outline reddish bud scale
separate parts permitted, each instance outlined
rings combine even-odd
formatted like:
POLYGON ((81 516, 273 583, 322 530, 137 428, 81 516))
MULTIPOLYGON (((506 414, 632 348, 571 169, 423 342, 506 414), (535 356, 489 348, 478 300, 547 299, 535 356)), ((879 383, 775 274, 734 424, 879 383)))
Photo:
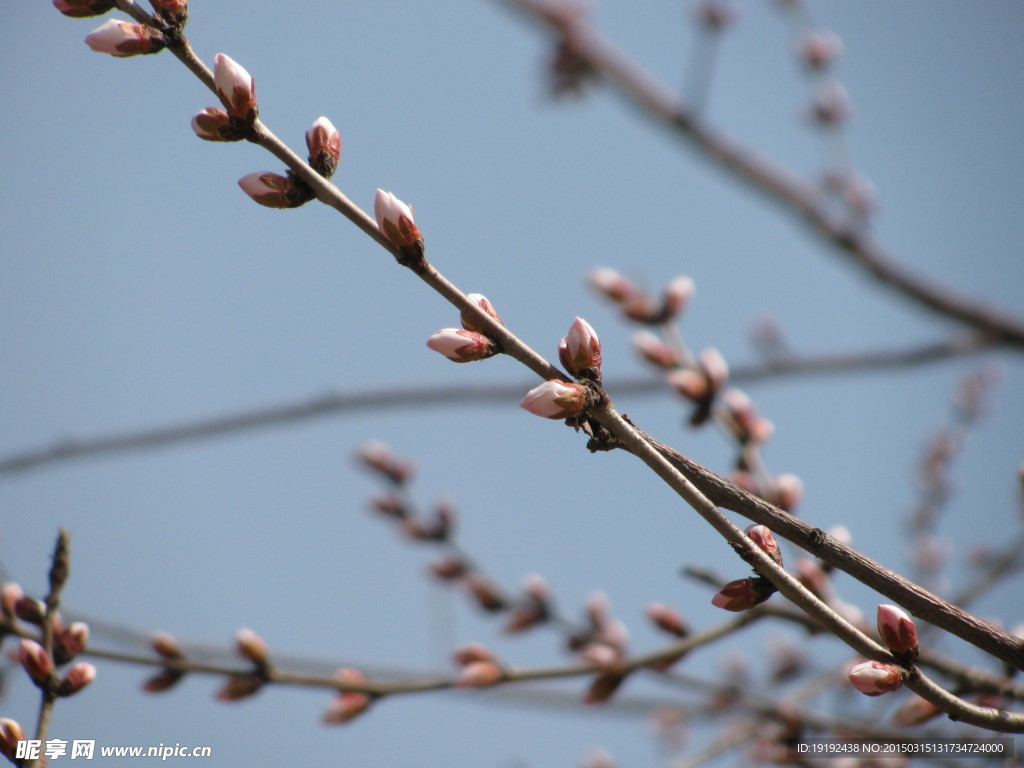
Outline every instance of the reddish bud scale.
POLYGON ((188 7, 187 0, 150 0, 150 4, 159 15, 167 21, 175 25, 180 26, 184 24, 188 16, 188 7))
POLYGON ((729 582, 712 598, 712 604, 725 610, 736 612, 748 610, 769 599, 775 590, 774 586, 764 578, 745 578, 729 582))
POLYGON ((239 141, 245 138, 245 132, 238 127, 237 118, 233 118, 225 111, 217 107, 207 107, 194 115, 191 121, 191 127, 198 137, 206 141, 217 142, 239 141))
POLYGON ((628 278, 613 270, 606 268, 600 268, 592 271, 588 276, 588 281, 593 288, 611 301, 622 303, 640 294, 638 289, 628 278))
POLYGON ((23 590, 17 583, 11 582, 6 582, 0 589, 0 613, 6 621, 13 621, 17 616, 17 604, 24 596, 23 590))
POLYGON ((770 529, 763 525, 752 525, 745 529, 746 535, 780 567, 783 565, 783 560, 782 555, 774 536, 770 529))
POLYGON ((96 670, 93 665, 85 662, 80 662, 71 667, 57 686, 57 695, 64 697, 73 695, 80 691, 92 682, 96 676, 96 670))

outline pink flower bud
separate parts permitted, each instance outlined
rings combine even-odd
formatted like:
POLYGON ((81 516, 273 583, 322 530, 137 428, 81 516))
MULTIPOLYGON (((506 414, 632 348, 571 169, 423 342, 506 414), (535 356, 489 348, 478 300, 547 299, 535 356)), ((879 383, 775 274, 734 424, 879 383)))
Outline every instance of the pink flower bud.
POLYGON ((14 612, 18 619, 37 625, 41 625, 46 613, 46 607, 40 600, 27 596, 23 596, 15 600, 14 607, 14 612))
POLYGON ((489 661, 496 661, 496 657, 492 651, 482 644, 478 642, 471 642, 456 649, 453 653, 453 659, 458 666, 465 666, 474 662, 489 661))
POLYGON ((53 0, 53 6, 64 15, 75 18, 82 18, 101 15, 112 9, 114 6, 113 0, 53 0))
POLYGON ((800 478, 792 474, 784 474, 774 478, 774 489, 769 500, 782 510, 789 512, 793 511, 799 504, 803 495, 803 484, 800 478))
POLYGON ((229 139, 233 132, 231 127, 229 115, 222 109, 215 107, 207 107, 194 115, 191 122, 191 127, 199 138, 209 141, 217 141, 238 140, 233 138, 229 139))
POLYGON ((403 249, 415 245, 422 240, 422 235, 415 221, 412 207, 398 199, 394 194, 378 189, 376 195, 374 206, 375 217, 380 230, 391 243, 399 249, 403 249))
POLYGON ((216 93, 229 114, 249 122, 254 121, 258 114, 258 106, 255 94, 253 78, 245 69, 225 54, 217 53, 214 60, 214 84, 216 93))
POLYGON ((475 661, 464 666, 457 675, 454 685, 460 688, 472 687, 477 688, 491 686, 503 680, 504 674, 500 667, 492 661, 475 661))
POLYGON ((168 690, 178 683, 184 677, 184 673, 175 670, 166 669, 149 678, 143 683, 142 690, 148 693, 153 693, 162 692, 168 690))
POLYGON ((235 640, 236 650, 238 654, 257 664, 266 664, 268 660, 268 648, 266 643, 263 639, 250 629, 241 629, 236 633, 235 640))
POLYGON ((848 676, 851 683, 859 692, 869 696, 878 696, 895 690, 903 685, 906 674, 902 668, 894 664, 872 661, 865 661, 852 666, 848 676))
POLYGON ((892 714, 892 721, 896 726, 907 728, 918 726, 927 722, 941 714, 941 710, 930 702, 918 696, 914 696, 899 706, 892 714))
POLYGON ((745 529, 746 535, 779 566, 782 566, 783 560, 781 553, 772 531, 763 525, 751 525, 745 529))
POLYGON ((680 612, 670 606, 655 603, 648 606, 646 610, 647 617, 660 629, 669 634, 682 638, 690 634, 690 630, 680 612))
POLYGON ((843 45, 841 39, 834 33, 827 31, 812 31, 804 36, 799 43, 799 54, 805 65, 811 70, 824 70, 843 52, 843 45))
POLYGON ((618 670, 604 671, 595 677, 583 699, 583 703, 587 705, 594 705, 603 703, 609 700, 616 692, 625 678, 625 672, 618 670))
POLYGON ((16 755, 19 741, 24 741, 26 737, 23 729, 17 721, 7 718, 0 718, 0 753, 6 757, 13 763, 18 765, 16 755))
POLYGON ((702 374, 689 369, 676 369, 668 372, 665 376, 666 383, 673 387, 678 393, 689 400, 697 402, 707 399, 709 392, 707 378, 702 374))
POLYGON ((120 57, 127 57, 144 54, 156 53, 165 46, 163 39, 158 31, 146 26, 121 20, 110 19, 85 37, 86 44, 94 51, 120 57))
POLYGON ((593 328, 582 318, 576 317, 566 337, 561 340, 558 347, 560 360, 572 376, 581 376, 588 372, 598 373, 601 365, 601 347, 599 339, 593 328))
POLYGON ((19 644, 19 662, 36 685, 41 687, 47 684, 54 669, 54 664, 51 657, 39 643, 29 639, 20 639, 19 644))
POLYGON ((839 83, 832 81, 822 86, 818 91, 813 100, 810 109, 811 118, 822 126, 835 126, 841 124, 849 118, 852 112, 849 98, 845 90, 839 83))
POLYGON ((246 175, 237 182, 240 188, 256 202, 267 207, 280 209, 294 207, 294 198, 293 183, 291 178, 270 172, 257 172, 246 175))
POLYGON ((897 606, 886 604, 878 605, 877 614, 877 626, 878 632, 884 644, 898 657, 908 657, 912 660, 918 655, 918 638, 916 628, 912 619, 907 613, 897 606))
POLYGON ((756 408, 748 396, 736 389, 728 389, 722 395, 727 414, 732 423, 730 426, 736 438, 743 443, 759 443, 768 439, 774 430, 771 422, 758 416, 756 408))
POLYGON ((342 144, 340 135, 328 118, 322 116, 315 121, 312 126, 306 133, 306 142, 308 150, 308 157, 310 165, 324 177, 330 177, 336 169, 340 156, 342 144))
POLYGON ((638 289, 628 278, 609 268, 599 268, 592 271, 587 277, 591 287, 609 299, 616 302, 624 302, 640 294, 638 289))
POLYGON ((87 624, 83 622, 74 622, 67 627, 54 634, 54 655, 56 663, 60 665, 68 662, 83 651, 88 643, 89 629, 87 624))
POLYGON ((695 284, 691 278, 683 276, 672 280, 666 288, 663 305, 667 318, 675 318, 683 312, 690 302, 695 292, 695 284))
POLYGON ((11 621, 17 617, 16 605, 24 596, 23 590, 17 583, 11 582, 6 582, 0 589, 0 613, 6 621, 11 621))
POLYGON ((215 694, 215 698, 220 701, 236 701, 250 697, 259 691, 263 686, 265 681, 259 675, 249 674, 230 675, 226 682, 215 694))
POLYGON ((764 579, 745 578, 729 582, 712 598, 712 604, 717 607, 728 611, 737 612, 748 610, 765 601, 772 595, 773 589, 769 582, 767 586, 764 579))
MULTIPOLYGON (((467 297, 472 303, 478 306, 481 310, 494 319, 497 323, 502 324, 501 319, 490 301, 484 295, 477 293, 470 293, 467 297)), ((464 310, 461 314, 461 323, 464 329, 471 331, 482 331, 464 310)))
POLYGON ((551 598, 551 588, 547 581, 542 577, 536 574, 529 574, 524 579, 522 586, 523 591, 534 601, 541 604, 545 604, 549 602, 551 598))
POLYGON ((430 572, 437 578, 443 581, 452 581, 463 577, 467 572, 467 567, 464 561, 454 557, 444 557, 429 564, 430 572))
POLYGON ((431 349, 458 363, 465 363, 485 359, 497 355, 497 346, 487 337, 479 332, 461 329, 447 328, 434 333, 427 341, 427 346, 431 349))
POLYGON ((600 591, 595 591, 588 595, 585 602, 585 607, 588 621, 594 629, 599 630, 605 627, 611 622, 612 618, 610 601, 605 593, 600 591))
POLYGON ((164 658, 177 659, 184 658, 184 654, 175 638, 169 634, 164 632, 158 632, 152 636, 150 642, 152 647, 157 654, 164 658))
MULTIPOLYGON (((323 723, 328 724, 340 724, 348 722, 367 710, 372 702, 371 696, 363 691, 342 689, 339 694, 328 706, 323 717, 323 723)), ((343 668, 338 670, 335 676, 340 686, 361 686, 365 684, 366 680, 362 673, 355 669, 349 668, 343 668)))
POLYGON ((582 386, 574 382, 567 382, 551 379, 529 391, 518 406, 538 416, 553 419, 563 419, 580 414, 588 404, 588 399, 586 391, 582 386))
POLYGON ((96 669, 91 663, 81 662, 72 666, 65 675, 58 685, 57 694, 64 697, 70 696, 75 694, 91 683, 96 677, 96 669))
POLYGON ((498 586, 488 578, 480 574, 471 573, 466 576, 465 583, 471 594, 481 609, 491 614, 505 609, 507 604, 498 586))
POLYGON ((364 443, 357 451, 357 458, 367 467, 383 475, 396 485, 401 485, 410 479, 415 470, 415 462, 408 460, 399 460, 387 445, 376 441, 364 443))
POLYGON ((713 393, 721 389, 725 384, 728 378, 729 371, 727 363, 718 350, 712 347, 704 350, 699 355, 698 362, 701 370, 707 380, 709 391, 713 393))
POLYGON ((605 670, 615 668, 621 661, 621 654, 614 648, 603 643, 591 643, 583 648, 579 654, 582 661, 593 668, 605 670))
POLYGON ((675 368, 681 364, 679 357, 674 349, 650 331, 644 330, 636 333, 633 337, 634 346, 644 359, 650 363, 660 368, 667 369, 675 368))

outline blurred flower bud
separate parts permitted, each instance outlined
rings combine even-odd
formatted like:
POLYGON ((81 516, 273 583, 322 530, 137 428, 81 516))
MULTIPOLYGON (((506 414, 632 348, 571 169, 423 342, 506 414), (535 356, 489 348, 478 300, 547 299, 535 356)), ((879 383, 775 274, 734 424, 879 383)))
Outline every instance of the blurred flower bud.
POLYGON ((621 304, 621 310, 623 315, 634 322, 648 324, 660 324, 664 321, 665 310, 649 297, 641 294, 637 294, 621 304))
POLYGON ((673 348, 650 331, 644 330, 636 333, 633 337, 634 346, 644 359, 656 366, 663 369, 675 368, 681 364, 679 356, 673 348))
POLYGON ((668 372, 665 376, 665 381, 684 397, 694 402, 698 402, 707 398, 708 392, 708 383, 706 377, 699 373, 690 369, 676 369, 668 372))
POLYGON ((371 499, 371 508, 385 517, 403 520, 407 518, 409 514, 404 501, 402 497, 394 493, 388 493, 390 494, 377 496, 371 499))
POLYGON ((342 143, 340 135, 328 118, 320 116, 307 131, 305 136, 308 153, 309 164, 322 176, 329 178, 335 171, 339 162, 342 143))
POLYGON ((398 459, 388 446, 378 441, 371 441, 362 445, 357 452, 357 458, 367 467, 379 473, 396 485, 402 485, 411 478, 415 470, 415 461, 398 459))
POLYGON ((597 675, 588 689, 583 699, 584 705, 594 705, 604 703, 611 699, 622 683, 625 678, 625 673, 621 671, 606 671, 597 675))
POLYGON ((443 581, 451 581, 463 577, 467 572, 467 567, 464 561, 454 557, 447 556, 430 563, 429 568, 432 574, 439 579, 443 581))
POLYGON ((591 287, 608 299, 619 303, 624 302, 639 295, 638 289, 629 279, 616 271, 608 268, 599 268, 589 272, 588 281, 591 287))
MULTIPOLYGON (((363 692, 343 690, 328 706, 323 717, 323 723, 328 724, 340 724, 348 722, 364 712, 372 702, 371 696, 363 692)), ((366 682, 364 676, 357 670, 349 668, 342 668, 335 675, 341 685, 361 685, 366 682)))
POLYGON ((810 115, 814 121, 823 126, 836 126, 846 121, 850 116, 852 112, 848 96, 844 88, 838 82, 830 81, 819 88, 810 106, 810 115))
POLYGON ((214 59, 214 81, 215 91, 229 114, 248 122, 253 122, 258 116, 258 107, 254 87, 254 80, 244 68, 225 54, 219 52, 214 59))
POLYGON ((73 665, 67 672, 61 680, 57 688, 57 695, 64 697, 73 695, 81 690, 92 682, 96 676, 96 669, 92 664, 84 662, 80 662, 73 665))
POLYGON ((465 577, 465 584, 481 609, 492 614, 504 610, 507 604, 496 584, 488 578, 480 574, 470 573, 465 577))
POLYGON ((175 638, 170 634, 163 632, 158 632, 153 635, 150 640, 151 646, 157 654, 164 658, 173 659, 179 659, 184 658, 184 654, 175 638))
POLYGON ((530 574, 524 581, 522 588, 525 594, 523 600, 512 610, 504 627, 505 633, 514 634, 527 630, 548 620, 549 616, 550 587, 543 578, 535 574, 530 574))
MULTIPOLYGON (((502 321, 491 302, 484 296, 478 293, 472 293, 467 295, 468 299, 485 313, 495 320, 498 324, 502 324, 502 321)), ((461 324, 465 330, 472 331, 482 332, 482 329, 478 327, 471 317, 464 311, 461 314, 461 324)))
POLYGON ((769 599, 774 592, 774 587, 767 580, 760 578, 745 578, 732 581, 725 585, 712 599, 712 604, 717 607, 728 611, 737 612, 748 610, 769 599))
POLYGON ((690 630, 681 613, 668 605, 655 603, 648 606, 646 610, 647 617, 660 629, 669 634, 682 638, 690 635, 690 630))
POLYGON ((891 719, 894 725, 906 728, 920 726, 941 714, 941 710, 930 702, 918 696, 913 696, 898 707, 893 713, 891 719))
POLYGON ((34 683, 41 688, 46 686, 54 670, 54 662, 43 646, 33 640, 23 638, 19 642, 19 649, 18 658, 19 662, 34 683))
POLYGON ((875 661, 864 661, 853 666, 850 671, 848 677, 852 685, 860 692, 869 696, 878 696, 895 690, 903 685, 906 674, 904 670, 897 665, 875 661))
POLYGON ((491 686, 501 681, 504 677, 502 669, 492 661, 474 661, 464 665, 457 675, 454 685, 460 688, 471 687, 475 688, 491 686))
POLYGON ((730 423, 730 428, 737 440, 744 444, 751 443, 761 443, 768 439, 774 430, 771 422, 758 416, 755 406, 748 396, 736 389, 727 389, 722 396, 730 423))
POLYGON ((156 693, 165 691, 171 688, 175 685, 184 677, 184 673, 175 670, 166 669, 148 678, 143 684, 142 691, 149 693, 156 693))
POLYGON ((222 701, 238 701, 252 696, 262 688, 265 681, 261 676, 253 674, 230 675, 224 685, 216 692, 215 699, 222 701))
POLYGON ((834 60, 843 53, 843 45, 841 39, 833 32, 821 30, 808 32, 799 42, 798 50, 804 65, 813 70, 823 70, 829 67, 834 60))
POLYGON ((265 665, 268 661, 268 647, 265 641, 253 631, 244 627, 236 633, 235 640, 236 652, 241 656, 253 662, 258 665, 265 665))
POLYGON ((729 370, 727 363, 717 349, 711 347, 702 351, 698 358, 698 364, 707 381, 709 393, 714 393, 720 390, 725 384, 728 378, 729 370))
POLYGON ((158 31, 147 26, 120 20, 110 19, 85 37, 86 44, 94 51, 120 57, 157 53, 165 47, 164 39, 158 31))
POLYGON ((801 557, 795 564, 796 577, 803 587, 825 602, 831 605, 831 584, 828 574, 824 572, 817 561, 801 557))
POLYGON ((877 607, 877 627, 879 635, 884 643, 894 655, 905 661, 911 662, 917 659, 918 651, 918 636, 914 622, 908 614, 896 605, 882 604, 877 607))
POLYGON ((611 609, 610 602, 606 594, 600 591, 594 591, 588 595, 585 601, 585 608, 588 620, 591 626, 597 630, 601 630, 611 622, 611 609))
POLYGON ((494 356, 498 351, 497 346, 487 337, 479 332, 461 329, 447 328, 434 333, 428 340, 426 345, 431 349, 458 363, 464 363, 481 360, 494 356))
POLYGON ((765 526, 760 524, 748 526, 744 531, 747 536, 778 565, 781 567, 783 563, 783 558, 772 531, 765 526))
POLYGON ((113 0, 53 0, 53 6, 64 15, 75 18, 82 18, 101 15, 111 10, 114 6, 113 0))
POLYGON ((412 207, 398 199, 394 194, 378 189, 376 195, 374 207, 375 216, 379 229, 392 244, 401 250, 418 247, 422 250, 422 235, 415 221, 412 207))
POLYGON ((40 600, 27 596, 23 596, 16 599, 14 603, 14 612, 17 617, 22 620, 35 625, 41 625, 46 614, 46 607, 40 600))
POLYGON ((574 382, 568 382, 552 379, 530 390, 520 403, 520 407, 535 415, 551 419, 563 419, 580 414, 588 404, 588 398, 585 388, 574 382))
POLYGON ((57 665, 65 664, 83 651, 88 643, 89 633, 88 625, 83 622, 73 622, 72 624, 58 632, 54 632, 54 658, 57 665))
POLYGON ((784 474, 778 476, 774 479, 770 502, 784 511, 791 512, 799 505, 803 495, 803 484, 798 476, 791 474, 784 474))
POLYGON ((474 662, 487 661, 496 661, 496 657, 492 651, 482 644, 478 642, 472 642, 461 646, 453 652, 452 657, 455 663, 459 666, 465 666, 474 662))
POLYGON ((566 337, 561 340, 558 347, 560 361, 571 375, 583 378, 599 378, 601 362, 601 344, 595 331, 583 318, 576 317, 566 337))
POLYGON ((542 577, 536 574, 530 574, 525 577, 522 586, 523 591, 532 599, 538 603, 546 605, 551 601, 551 588, 547 581, 542 577))
POLYGON ((689 277, 682 276, 674 279, 666 287, 663 304, 665 320, 676 318, 684 311, 690 302, 695 292, 695 282, 689 277))
POLYGON ((26 737, 23 729, 17 721, 7 718, 0 718, 0 753, 6 757, 13 763, 18 766, 18 759, 16 756, 19 742, 25 741, 26 737))
POLYGON ((5 582, 0 589, 0 613, 5 621, 9 622, 17 618, 16 605, 24 596, 22 588, 16 582, 5 582))

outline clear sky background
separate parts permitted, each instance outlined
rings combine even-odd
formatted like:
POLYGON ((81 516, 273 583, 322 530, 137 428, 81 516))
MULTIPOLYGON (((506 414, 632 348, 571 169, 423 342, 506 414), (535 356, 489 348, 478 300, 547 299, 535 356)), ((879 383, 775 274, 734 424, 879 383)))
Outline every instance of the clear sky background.
MULTIPOLYGON (((257 207, 235 186, 238 177, 280 165, 256 146, 201 143, 188 127, 192 113, 216 101, 170 54, 121 60, 90 52, 81 39, 102 20, 69 20, 40 0, 11 0, 0 11, 0 232, 0 456, 74 437, 171 423, 320 394, 439 384, 534 383, 510 358, 457 367, 423 346, 431 332, 457 323, 458 314, 336 213, 316 204, 282 213, 257 207)), ((564 611, 576 615, 590 591, 604 590, 641 651, 664 641, 642 621, 648 602, 671 602, 701 628, 721 619, 706 589, 677 577, 681 565, 708 566, 734 579, 745 570, 725 544, 636 460, 621 454, 588 455, 581 435, 521 411, 508 403, 353 413, 154 451, 96 457, 0 477, 0 557, 9 576, 39 594, 58 525, 74 536, 68 608, 129 628, 227 648, 237 628, 252 627, 279 653, 355 663, 447 670, 449 649, 470 639, 488 643, 513 665, 561 663, 559 641, 548 631, 506 641, 496 623, 422 575, 432 552, 401 541, 365 508, 378 486, 350 460, 358 444, 378 438, 419 463, 415 493, 425 506, 446 495, 460 509, 460 540, 508 588, 533 571, 548 578, 564 611)), ((433 262, 464 290, 486 293, 511 329, 550 358, 575 315, 587 317, 603 338, 606 379, 641 373, 626 326, 583 285, 593 267, 612 266, 655 288, 684 273, 698 285, 682 331, 695 350, 714 345, 735 365, 756 360, 747 331, 758 317, 773 315, 796 350, 809 353, 894 348, 939 340, 957 329, 874 284, 790 220, 599 87, 579 101, 551 102, 542 81, 550 44, 542 32, 491 0, 261 3, 195 0, 187 34, 203 60, 225 51, 254 74, 263 121, 296 149, 314 118, 327 115, 345 142, 335 183, 368 211, 378 186, 414 205, 433 262)), ((835 2, 812 4, 817 23, 840 34, 847 49, 836 70, 856 110, 847 134, 854 164, 879 190, 876 233, 905 266, 974 297, 1024 314, 1024 105, 1024 6, 1017 2, 835 2)), ((821 527, 844 523, 867 555, 906 572, 904 520, 919 496, 914 475, 926 440, 948 419, 956 383, 983 363, 1000 371, 991 414, 976 428, 954 471, 956 495, 939 526, 953 550, 948 576, 961 584, 971 548, 1015 537, 1021 521, 1015 471, 1024 456, 1024 368, 1018 355, 994 353, 905 371, 769 381, 746 389, 777 429, 764 454, 772 471, 797 473, 807 485, 801 515, 821 527)), ((605 745, 627 766, 657 765, 661 757, 642 716, 514 708, 464 693, 390 699, 347 727, 318 724, 329 695, 277 688, 234 706, 212 701, 220 680, 194 677, 164 696, 141 694, 145 670, 102 662, 93 688, 57 706, 51 735, 114 744, 209 744, 215 765, 572 766, 590 746, 605 745)), ((801 175, 821 171, 821 139, 804 118, 810 88, 793 55, 791 34, 772 3, 741 3, 742 17, 724 40, 708 118, 801 175)), ((670 88, 682 83, 694 36, 684 3, 605 0, 594 7, 597 24, 670 88)), ((685 409, 668 396, 621 397, 611 396, 640 426, 718 472, 730 469, 731 450, 717 433, 682 428, 685 409)), ((699 653, 684 668, 712 678, 724 659, 745 654, 756 681, 765 675, 764 645, 793 631, 773 626, 699 653)), ((34 725, 37 695, 16 669, 0 702, 0 713, 34 725)), ((979 614, 1011 624, 1022 619, 1019 577, 974 606, 979 614)), ((808 656, 822 668, 847 658, 838 643, 822 638, 807 645, 808 656)), ((840 577, 842 596, 872 614, 878 596, 840 577)), ((622 695, 684 696, 638 679, 622 695)), ((144 647, 97 631, 96 646, 144 647)), ((974 663, 981 659, 948 640, 943 647, 974 663)), ((561 689, 581 694, 581 679, 561 689)))

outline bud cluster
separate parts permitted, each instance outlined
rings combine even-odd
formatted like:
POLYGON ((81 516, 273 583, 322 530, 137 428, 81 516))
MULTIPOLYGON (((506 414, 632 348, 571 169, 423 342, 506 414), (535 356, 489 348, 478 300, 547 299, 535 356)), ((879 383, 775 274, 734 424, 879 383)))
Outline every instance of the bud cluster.
POLYGON ((270 678, 271 668, 268 646, 262 638, 250 629, 240 629, 235 636, 235 650, 238 655, 252 663, 253 671, 230 675, 216 694, 217 699, 223 701, 236 701, 250 697, 259 691, 270 678))
POLYGON ((676 320, 683 313, 693 297, 695 286, 689 277, 677 277, 666 286, 660 301, 641 291, 630 279, 610 268, 599 268, 592 271, 587 278, 590 286, 605 298, 618 305, 623 316, 636 323, 657 326, 676 320))
POLYGON ((582 318, 576 317, 566 336, 561 339, 558 345, 559 360, 569 373, 580 381, 568 381, 560 379, 551 379, 530 390, 520 403, 520 407, 535 415, 552 419, 566 419, 578 417, 604 396, 600 388, 601 376, 601 343, 594 329, 582 318))

